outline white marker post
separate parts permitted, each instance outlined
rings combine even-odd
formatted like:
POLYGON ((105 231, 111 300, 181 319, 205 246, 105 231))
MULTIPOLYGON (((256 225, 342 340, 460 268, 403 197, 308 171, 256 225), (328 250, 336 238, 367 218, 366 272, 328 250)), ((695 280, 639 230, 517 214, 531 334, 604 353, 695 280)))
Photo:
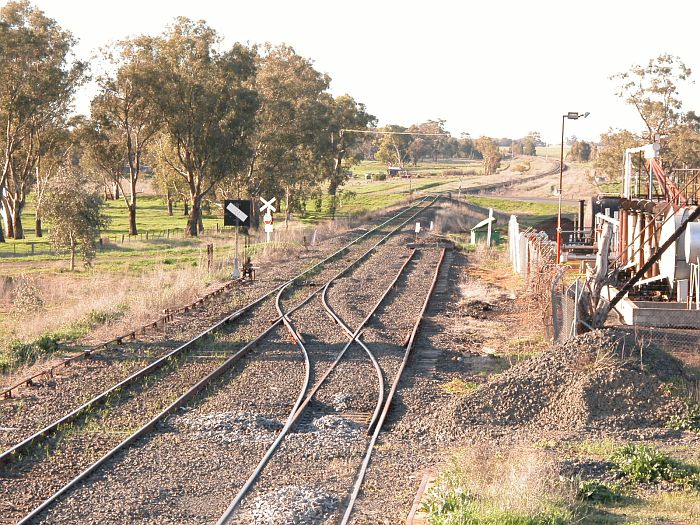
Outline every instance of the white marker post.
POLYGON ((421 229, 421 224, 420 222, 416 222, 415 229, 415 242, 417 245, 418 239, 418 234, 420 233, 421 229))
POLYGON ((269 243, 270 241, 270 234, 274 231, 273 223, 273 219, 272 215, 268 210, 264 216, 263 220, 264 222, 264 230, 266 234, 266 242, 269 243))

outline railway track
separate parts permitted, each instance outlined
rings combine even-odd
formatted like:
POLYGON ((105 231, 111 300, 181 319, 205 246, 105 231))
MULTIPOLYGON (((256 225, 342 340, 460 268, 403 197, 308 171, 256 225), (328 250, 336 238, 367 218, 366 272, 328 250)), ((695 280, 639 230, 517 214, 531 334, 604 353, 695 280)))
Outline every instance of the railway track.
POLYGON ((414 252, 406 257, 394 280, 354 330, 335 312, 324 295, 323 303, 330 315, 341 325, 349 340, 339 351, 334 361, 319 378, 285 429, 290 434, 280 433, 255 470, 238 492, 218 524, 281 523, 292 522, 292 517, 275 511, 275 503, 301 490, 299 498, 308 500, 310 493, 328 504, 326 520, 333 523, 345 514, 350 517, 356 494, 360 489, 376 438, 381 430, 406 361, 409 356, 417 328, 442 260, 442 251, 433 249, 414 257, 414 252), (367 345, 357 336, 365 327, 374 331, 373 344, 367 345), (360 347, 348 350, 355 340, 360 347), (303 491, 296 484, 304 480, 303 491), (290 432, 296 422, 296 432, 290 432), (357 370, 364 363, 364 370, 357 370))
MULTIPOLYGON (((9 484, 15 487, 30 487, 36 479, 41 486, 48 465, 50 470, 55 470, 55 457, 65 458, 72 470, 69 474, 73 477, 75 469, 84 467, 87 459, 88 467, 27 515, 20 523, 28 522, 47 508, 63 494, 77 485, 119 452, 156 429, 171 414, 187 403, 201 391, 209 388, 230 369, 235 369, 249 351, 265 336, 272 334, 273 353, 282 362, 296 363, 297 356, 279 330, 280 323, 289 323, 287 316, 322 291, 322 287, 308 293, 309 279, 324 280, 327 274, 337 272, 337 267, 346 263, 342 256, 349 250, 347 246, 325 260, 242 309, 225 318, 198 336, 94 399, 90 404, 80 407, 52 426, 26 440, 3 455, 3 485, 9 484), (264 316, 268 328, 259 334, 259 328, 247 327, 240 332, 215 337, 210 335, 233 321, 242 326, 244 314, 259 323, 264 316), (283 292, 290 286, 303 290, 307 297, 287 311, 282 311, 280 300, 283 292), (100 429, 97 445, 89 448, 90 454, 83 454, 82 461, 76 461, 77 451, 86 449, 85 435, 90 432, 90 426, 100 429), (140 428, 125 439, 124 425, 119 418, 132 425, 137 422, 140 428), (275 291, 279 310, 276 314, 270 306, 275 291), (70 425, 82 425, 82 431, 75 431, 70 425), (142 417, 138 420, 128 419, 136 413, 142 417), (255 316, 248 313, 257 308, 255 316), (57 435, 57 440, 46 439, 57 435), (44 444, 43 452, 37 447, 44 444)), ((6 494, 22 495, 21 504, 12 503, 6 514, 11 519, 26 510, 20 504, 34 506, 39 490, 13 491, 12 487, 6 494)), ((413 216, 404 221, 408 209, 362 236, 368 240, 383 227, 391 228, 394 222, 401 220, 404 226, 413 216)), ((280 373, 271 361, 266 361, 267 372, 280 373)), ((387 238, 391 233, 363 254, 364 258, 387 238)), ((251 391, 255 390, 255 374, 248 374, 251 378, 251 391)), ((429 203, 423 202, 416 207, 419 214, 429 203)), ((64 477, 53 477, 53 484, 65 481, 64 477)), ((343 269, 342 274, 358 263, 354 262, 343 269)), ((310 366, 303 367, 309 377, 310 366)), ((68 466, 59 461, 59 468, 68 466)))

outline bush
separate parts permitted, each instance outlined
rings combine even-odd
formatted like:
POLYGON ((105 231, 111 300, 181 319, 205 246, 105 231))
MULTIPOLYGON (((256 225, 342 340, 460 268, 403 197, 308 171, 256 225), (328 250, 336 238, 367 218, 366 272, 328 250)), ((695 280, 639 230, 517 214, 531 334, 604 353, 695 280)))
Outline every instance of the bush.
POLYGON ((612 488, 597 480, 585 480, 580 483, 576 498, 582 501, 609 504, 619 502, 623 496, 614 488, 612 488))
POLYGON ((388 176, 384 173, 380 173, 376 174, 372 174, 372 180, 377 181, 385 181, 387 177, 388 176))
POLYGON ((688 400, 685 402, 686 406, 686 411, 684 415, 680 416, 673 416, 669 422, 670 427, 677 430, 700 432, 700 406, 697 405, 688 400))
POLYGON ((644 444, 629 444, 624 446, 615 453, 610 458, 614 465, 613 470, 627 481, 634 483, 658 483, 664 481, 673 483, 682 486, 700 488, 700 472, 697 468, 683 464, 664 453, 644 444))
POLYGON ((44 302, 39 289, 38 289, 33 280, 23 277, 18 280, 14 290, 13 311, 14 315, 24 315, 35 312, 43 308, 44 302))

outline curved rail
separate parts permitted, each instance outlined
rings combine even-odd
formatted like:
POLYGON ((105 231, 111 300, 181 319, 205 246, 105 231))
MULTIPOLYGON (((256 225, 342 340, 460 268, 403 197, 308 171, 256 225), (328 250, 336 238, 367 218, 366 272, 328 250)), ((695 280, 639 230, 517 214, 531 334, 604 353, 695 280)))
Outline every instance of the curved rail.
POLYGON ((435 271, 431 285, 425 299, 419 315, 409 336, 402 362, 396 374, 379 420, 375 428, 367 448, 364 459, 354 486, 340 525, 347 525, 351 516, 354 505, 364 480, 373 450, 389 410, 392 401, 398 387, 399 382, 409 359, 419 327, 426 311, 431 297, 437 282, 439 272, 443 262, 445 253, 445 249, 443 248, 435 271))
MULTIPOLYGON (((306 397, 302 404, 291 413, 284 427, 280 432, 248 479, 216 523, 222 525, 228 522, 236 509, 264 469, 267 463, 277 450, 279 446, 293 426, 299 419, 310 403, 313 397, 323 383, 340 361, 347 350, 357 338, 361 330, 374 313, 396 282, 408 264, 406 260, 394 280, 374 307, 354 333, 348 331, 351 337, 329 368, 325 372, 306 397)), ((423 211, 423 209, 408 218, 393 231, 389 233, 363 254, 340 272, 323 287, 324 294, 330 284, 363 260, 383 242, 423 211)), ((360 343, 370 356, 377 368, 380 377, 381 395, 383 399, 383 378, 381 378, 381 369, 371 353, 364 344, 360 343)), ((301 338, 291 324, 286 322, 288 329, 299 346, 304 347, 301 338)), ((428 207, 437 201, 437 195, 428 207)), ((292 311, 285 316, 287 320, 292 311)), ((408 260, 413 257, 414 250, 408 260)))
MULTIPOLYGON (((216 369, 203 378, 149 421, 84 470, 77 476, 57 491, 40 505, 25 516, 17 525, 23 525, 28 523, 46 509, 61 496, 66 493, 125 448, 150 432, 156 425, 160 421, 188 402, 209 384, 229 370, 233 365, 244 356, 275 328, 282 322, 286 322, 289 315, 306 304, 324 289, 324 284, 287 312, 273 321, 269 327, 239 350, 228 358, 216 369)), ((372 229, 366 232, 318 263, 261 297, 256 301, 262 301, 274 293, 280 292, 292 284, 299 278, 308 274, 325 263, 331 260, 365 237, 399 217, 423 204, 427 198, 404 210, 372 229)), ((431 202, 399 225, 360 257, 363 258, 392 234, 399 230, 410 220, 435 202, 437 197, 431 202)), ((216 328, 240 316, 244 312, 240 310, 216 323, 216 328)), ((182 347, 191 345, 202 337, 212 332, 214 326, 183 345, 182 347)), ((335 279, 346 271, 347 267, 330 280, 335 279)), ((278 293, 277 302, 278 306, 281 293, 278 293)), ((290 417, 289 426, 293 422, 290 417)), ((355 261, 349 266, 354 266, 355 261)))
POLYGON ((143 377, 152 373, 163 367, 170 360, 185 351, 202 338, 219 329, 222 325, 230 323, 262 302, 277 292, 348 250, 352 246, 365 237, 376 231, 402 215, 424 203, 427 198, 388 219, 374 228, 369 230, 321 261, 309 268, 226 317, 167 354, 134 373, 123 380, 84 403, 67 414, 8 449, 0 454, 0 464, 43 440, 56 431, 62 425, 74 421, 87 410, 102 405, 114 392, 131 385, 143 377))

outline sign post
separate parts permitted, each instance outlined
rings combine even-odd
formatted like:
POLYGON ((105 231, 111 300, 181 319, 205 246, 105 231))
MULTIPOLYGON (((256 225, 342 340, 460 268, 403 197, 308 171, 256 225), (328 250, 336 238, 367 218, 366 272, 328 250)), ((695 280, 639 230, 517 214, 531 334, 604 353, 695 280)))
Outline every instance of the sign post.
POLYGON ((270 243, 270 234, 274 232, 273 222, 273 218, 272 213, 276 212, 276 209, 273 205, 276 199, 274 196, 272 199, 267 200, 260 196, 260 201, 264 204, 260 208, 260 213, 264 212, 265 214, 263 218, 264 226, 264 230, 266 234, 266 242, 270 243))
POLYGON ((248 228, 250 224, 251 206, 251 202, 246 200, 224 200, 224 226, 235 226, 235 245, 234 266, 232 275, 233 279, 239 279, 241 275, 239 264, 238 249, 238 227, 248 228))
POLYGON ((418 235, 420 232, 421 228, 421 224, 420 222, 416 222, 415 227, 415 242, 417 245, 418 239, 418 235))

